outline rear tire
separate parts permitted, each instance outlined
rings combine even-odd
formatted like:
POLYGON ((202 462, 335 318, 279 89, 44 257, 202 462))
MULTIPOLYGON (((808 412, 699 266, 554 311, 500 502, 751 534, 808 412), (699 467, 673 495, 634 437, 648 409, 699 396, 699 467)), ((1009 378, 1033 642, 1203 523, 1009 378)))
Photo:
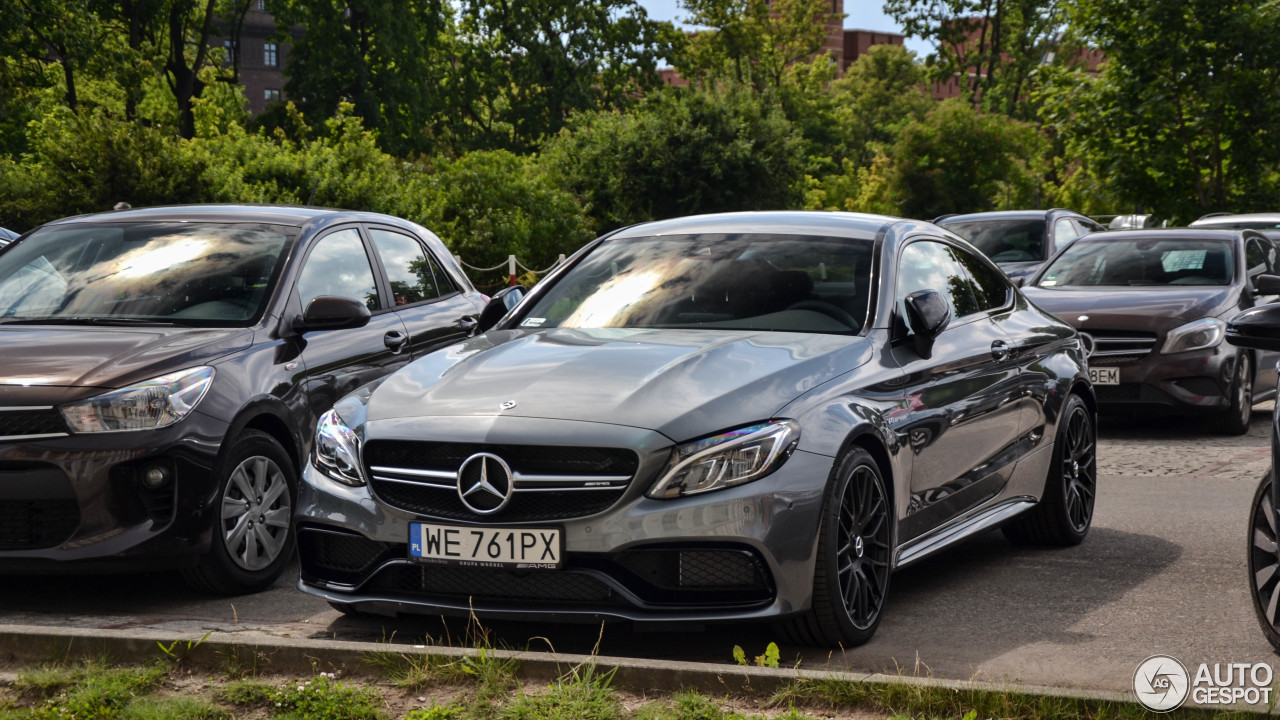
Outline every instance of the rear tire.
POLYGON ((278 442, 268 434, 254 430, 244 430, 230 445, 215 471, 218 490, 214 507, 211 548, 198 565, 182 572, 187 584, 198 591, 221 595, 236 595, 257 592, 273 585, 293 557, 295 541, 291 518, 297 494, 293 461, 278 442))
POLYGON ((1251 425, 1253 397, 1253 370, 1250 357, 1247 353, 1241 353, 1238 357, 1234 376, 1229 390, 1230 406, 1211 422, 1215 430, 1223 435, 1241 435, 1247 433, 1251 425))
POLYGON ((872 456, 860 447, 847 452, 838 463, 833 481, 828 486, 822 512, 810 611, 786 621, 782 629, 785 636, 799 644, 835 647, 852 647, 864 644, 874 635, 880 621, 889 586, 893 510, 881 471, 872 456))
POLYGON ((1004 525, 1001 529, 1008 540, 1017 544, 1072 546, 1082 542, 1091 526, 1096 490, 1096 430, 1092 415, 1080 396, 1071 393, 1064 405, 1057 428, 1052 460, 1042 497, 1036 506, 1004 525))

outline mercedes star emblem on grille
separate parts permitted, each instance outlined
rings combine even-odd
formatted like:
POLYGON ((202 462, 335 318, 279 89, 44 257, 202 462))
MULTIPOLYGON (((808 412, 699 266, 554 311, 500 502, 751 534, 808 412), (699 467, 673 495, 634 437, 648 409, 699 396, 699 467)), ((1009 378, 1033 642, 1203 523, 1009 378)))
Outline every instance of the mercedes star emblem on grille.
POLYGON ((1096 340, 1092 335, 1082 332, 1078 332, 1081 344, 1087 358, 1092 356, 1096 348, 1096 340))
POLYGON ((457 486, 460 499, 467 508, 479 515, 488 515, 496 513, 505 507, 513 494, 513 474, 509 466, 498 456, 488 453, 477 453, 466 459, 459 468, 457 475, 457 486))

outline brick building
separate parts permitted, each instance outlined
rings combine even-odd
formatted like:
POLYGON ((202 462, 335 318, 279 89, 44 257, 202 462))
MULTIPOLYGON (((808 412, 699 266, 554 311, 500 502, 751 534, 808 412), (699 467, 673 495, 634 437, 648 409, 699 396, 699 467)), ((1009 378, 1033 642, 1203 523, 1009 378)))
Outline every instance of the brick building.
MULTIPOLYGON (((213 41, 226 49, 226 65, 235 67, 239 82, 244 86, 249 111, 254 114, 262 113, 273 103, 287 99, 285 89, 286 80, 284 72, 289 56, 290 44, 274 38, 277 29, 274 18, 265 9, 265 0, 253 0, 240 28, 239 37, 235 38, 235 28, 231 23, 223 22, 219 24, 220 36, 213 41)), ((302 29, 297 26, 291 33, 295 38, 301 35, 302 29)))

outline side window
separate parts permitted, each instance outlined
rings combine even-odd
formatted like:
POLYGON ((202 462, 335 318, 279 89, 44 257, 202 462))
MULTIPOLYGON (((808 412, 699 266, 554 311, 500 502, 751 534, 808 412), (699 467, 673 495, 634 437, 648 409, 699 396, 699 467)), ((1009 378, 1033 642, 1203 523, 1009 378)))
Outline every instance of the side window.
POLYGON ((448 292, 447 286, 442 290, 438 280, 442 275, 417 240, 404 234, 371 228, 370 235, 385 268, 391 288, 394 305, 399 306, 412 304, 436 298, 448 292))
POLYGON ((1264 274, 1274 274, 1274 247, 1265 247, 1263 242, 1255 238, 1251 238, 1246 243, 1246 263, 1248 276, 1251 281, 1259 275, 1264 274))
POLYGON ((363 303, 372 311, 381 309, 372 267, 358 232, 353 229, 343 229, 325 236, 317 243, 308 257, 299 277, 298 290, 303 309, 316 297, 323 295, 332 295, 351 298, 363 303))
POLYGON ((1054 230, 1054 250, 1060 250, 1068 246, 1076 240, 1080 235, 1072 221, 1068 218, 1062 218, 1055 223, 1054 230))
POLYGON ((913 292, 930 289, 940 292, 950 305, 953 318, 963 317, 978 311, 979 306, 974 290, 974 283, 959 263, 948 246, 936 242, 920 241, 911 244, 904 248, 899 258, 896 294, 897 310, 900 317, 905 318, 905 298, 913 292))
POLYGON ((952 248, 951 251, 965 269, 973 283, 973 288, 979 311, 995 310, 1005 306, 1008 302, 1011 288, 1005 276, 1000 272, 966 251, 952 248))

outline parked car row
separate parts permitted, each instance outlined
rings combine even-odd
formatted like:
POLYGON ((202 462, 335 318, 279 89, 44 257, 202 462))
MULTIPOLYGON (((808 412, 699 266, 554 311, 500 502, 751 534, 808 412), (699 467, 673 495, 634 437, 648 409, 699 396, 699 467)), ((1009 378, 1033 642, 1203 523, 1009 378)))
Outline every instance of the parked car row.
POLYGON ((981 251, 933 224, 877 216, 788 212, 714 215, 635 226, 589 243, 522 300, 520 288, 481 297, 432 233, 394 217, 314 209, 217 206, 127 211, 51 222, 0 253, 0 572, 39 572, 176 567, 198 588, 225 593, 253 591, 277 579, 297 543, 302 588, 346 612, 409 612, 638 622, 775 620, 802 643, 855 645, 870 639, 883 615, 892 572, 981 531, 1000 526, 1016 542, 1070 546, 1089 531, 1096 492, 1096 406, 1083 343, 1071 326, 1034 306, 981 251))

